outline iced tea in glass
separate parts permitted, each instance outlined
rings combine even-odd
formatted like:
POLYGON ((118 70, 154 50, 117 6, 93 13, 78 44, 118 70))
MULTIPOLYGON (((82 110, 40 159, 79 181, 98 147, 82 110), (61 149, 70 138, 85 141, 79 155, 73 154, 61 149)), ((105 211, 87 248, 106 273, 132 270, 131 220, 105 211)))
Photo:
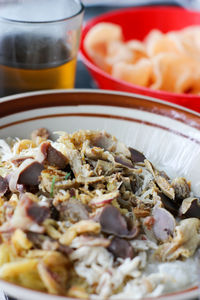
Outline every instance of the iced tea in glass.
POLYGON ((17 93, 34 90, 57 89, 73 88, 75 79, 77 54, 79 46, 80 34, 83 15, 83 6, 79 0, 7 0, 0 3, 0 96, 4 96, 17 93))

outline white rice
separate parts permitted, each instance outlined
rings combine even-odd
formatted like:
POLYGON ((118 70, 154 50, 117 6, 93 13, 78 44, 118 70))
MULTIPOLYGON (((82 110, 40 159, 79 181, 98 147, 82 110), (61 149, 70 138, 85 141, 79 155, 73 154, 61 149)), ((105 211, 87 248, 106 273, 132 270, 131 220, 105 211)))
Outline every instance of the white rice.
POLYGON ((118 259, 119 266, 114 266, 113 256, 104 247, 92 247, 84 246, 77 249, 72 253, 70 258, 75 262, 75 270, 78 275, 86 280, 89 285, 97 285, 96 294, 91 295, 90 299, 98 300, 110 298, 111 299, 141 299, 144 297, 154 297, 166 293, 179 290, 191 286, 197 279, 197 268, 194 258, 190 258, 185 261, 179 261, 160 263, 147 263, 147 257, 146 252, 147 248, 152 249, 156 249, 157 245, 150 241, 133 240, 131 243, 135 250, 140 250, 137 256, 132 259, 128 258, 124 259, 118 259), (116 294, 115 293, 120 287, 121 291, 116 294), (127 278, 131 279, 125 284, 127 278), (121 290, 122 284, 124 286, 121 290))

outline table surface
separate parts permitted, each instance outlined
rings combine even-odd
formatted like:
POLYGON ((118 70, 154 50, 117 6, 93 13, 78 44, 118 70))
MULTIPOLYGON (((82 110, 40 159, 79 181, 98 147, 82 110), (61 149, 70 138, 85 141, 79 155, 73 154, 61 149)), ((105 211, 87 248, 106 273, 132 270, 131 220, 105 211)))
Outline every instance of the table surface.
MULTIPOLYGON (((97 87, 92 79, 92 78, 86 68, 83 64, 80 59, 78 59, 76 77, 75 88, 97 88, 97 87)), ((119 9, 119 6, 91 6, 85 8, 84 22, 86 22, 90 19, 96 16, 109 11, 112 10, 119 9)), ((176 5, 180 4, 180 0, 175 1, 171 0, 173 1, 163 1, 159 4, 162 5, 176 5)), ((10 297, 3 298, 0 294, 0 300, 17 300, 10 297)), ((149 2, 149 5, 155 5, 154 3, 149 2)))

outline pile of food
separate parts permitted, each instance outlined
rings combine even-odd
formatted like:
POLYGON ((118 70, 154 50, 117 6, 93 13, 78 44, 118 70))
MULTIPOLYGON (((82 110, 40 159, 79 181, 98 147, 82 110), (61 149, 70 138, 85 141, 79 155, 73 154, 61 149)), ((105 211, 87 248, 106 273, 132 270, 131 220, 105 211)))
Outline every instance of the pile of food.
POLYGON ((93 26, 86 36, 84 43, 84 47, 87 53, 94 63, 102 69, 110 74, 115 78, 126 81, 130 83, 150 88, 154 90, 161 90, 170 92, 200 94, 200 44, 199 40, 200 32, 200 26, 193 26, 177 31, 172 31, 165 34, 158 30, 152 30, 143 41, 135 40, 124 41, 122 29, 119 25, 103 22, 93 26))
POLYGON ((32 133, 31 139, 8 138, 0 141, 0 264, 0 278, 25 287, 54 294, 86 299, 140 299, 146 296, 155 296, 172 291, 189 287, 197 278, 196 252, 200 243, 200 212, 199 199, 192 194, 189 181, 182 177, 170 179, 164 171, 157 170, 149 160, 140 152, 123 144, 106 132, 83 130, 70 134, 63 132, 57 132, 59 138, 55 141, 50 140, 48 130, 41 128, 32 133))

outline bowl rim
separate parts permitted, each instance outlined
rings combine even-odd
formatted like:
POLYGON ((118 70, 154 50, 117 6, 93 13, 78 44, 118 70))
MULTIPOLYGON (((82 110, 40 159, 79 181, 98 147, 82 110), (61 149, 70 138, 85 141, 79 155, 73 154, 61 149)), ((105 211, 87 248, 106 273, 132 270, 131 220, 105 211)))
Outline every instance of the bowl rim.
MULTIPOLYGON (((30 295, 30 292, 33 292, 35 296, 41 297, 42 296, 46 298, 43 300, 55 300, 55 296, 57 300, 72 300, 76 299, 79 300, 83 300, 80 298, 73 298, 65 296, 61 296, 56 294, 50 294, 46 292, 35 290, 31 288, 27 288, 19 285, 11 283, 3 279, 0 279, 0 283, 4 284, 8 288, 13 288, 17 289, 18 292, 24 292, 24 296, 27 297, 30 295)), ((154 297, 143 298, 140 300, 173 300, 175 296, 177 300, 186 300, 190 299, 187 297, 193 297, 198 296, 198 292, 199 288, 198 286, 194 286, 192 287, 185 289, 187 290, 182 290, 169 293, 154 297)), ((129 300, 124 298, 122 299, 118 299, 121 300, 129 300)))
POLYGON ((110 80, 129 89, 135 89, 138 93, 143 91, 143 95, 149 95, 152 97, 156 97, 160 98, 163 96, 170 98, 168 99, 176 98, 180 100, 183 99, 190 99, 194 100, 195 99, 200 100, 200 95, 189 94, 170 92, 160 90, 156 90, 145 87, 138 85, 129 83, 123 80, 118 79, 109 74, 99 67, 90 59, 85 50, 84 45, 85 38, 87 34, 90 30, 92 26, 97 24, 101 22, 105 22, 104 18, 121 15, 128 13, 145 11, 149 12, 154 11, 167 11, 165 10, 174 11, 179 11, 197 15, 200 17, 200 12, 189 9, 189 10, 183 7, 172 6, 168 5, 156 5, 154 6, 150 5, 148 6, 144 6, 136 7, 121 9, 117 9, 113 11, 101 14, 101 15, 93 18, 84 24, 82 31, 80 46, 79 53, 81 58, 83 62, 88 68, 109 80, 110 80))
MULTIPOLYGON (((74 94, 79 93, 86 93, 93 94, 91 93, 103 94, 116 95, 127 96, 132 98, 136 98, 149 101, 157 102, 170 107, 170 106, 184 111, 189 112, 200 117, 200 113, 191 109, 175 103, 167 102, 165 100, 158 98, 156 98, 152 96, 129 92, 123 91, 111 90, 94 88, 72 88, 68 89, 53 89, 39 90, 27 92, 20 93, 2 97, 0 99, 0 107, 2 102, 3 103, 14 100, 27 97, 43 95, 52 94, 66 94, 70 93, 74 94)), ((124 107, 123 103, 121 106, 124 107)))
MULTIPOLYGON (((162 105, 167 107, 171 107, 196 116, 200 117, 200 113, 191 109, 175 103, 167 102, 166 101, 159 98, 152 97, 152 96, 135 93, 122 91, 109 90, 105 89, 95 89, 81 88, 79 89, 52 89, 33 91, 15 94, 13 95, 2 97, 0 99, 0 107, 4 104, 11 101, 20 99, 28 97, 33 97, 45 95, 50 94, 71 94, 69 93, 76 94, 86 93, 91 94, 101 94, 116 95, 123 96, 131 98, 135 98, 148 101, 149 102, 154 102, 162 104, 162 105)), ((123 103, 119 106, 124 107, 125 107, 123 103)), ((4 113, 2 111, 2 117, 4 113)), ((114 104, 111 105, 115 106, 114 104)), ((57 105, 52 105, 55 106, 57 105)))
MULTIPOLYGON (((124 92, 103 90, 91 89, 72 89, 64 90, 66 89, 60 90, 47 90, 30 92, 18 94, 13 95, 1 98, 0 101, 0 111, 3 104, 10 104, 10 102, 28 97, 35 97, 44 95, 69 94, 79 94, 83 93, 85 94, 116 95, 124 96, 125 97, 136 98, 140 100, 145 100, 154 103, 162 104, 165 107, 177 109, 185 113, 189 113, 194 116, 200 117, 200 113, 194 111, 176 104, 170 103, 165 102, 165 101, 147 96, 130 93, 124 92)), ((10 283, 6 281, 1 279, 1 286, 5 285, 8 292, 9 287, 17 289, 18 292, 24 293, 24 296, 28 296, 28 293, 33 292, 35 296, 41 297, 43 296, 47 300, 53 300, 55 296, 59 300, 73 300, 69 297, 65 297, 57 295, 53 296, 45 292, 41 292, 33 289, 23 287, 16 284, 10 283)), ((177 291, 163 295, 154 298, 152 299, 159 300, 171 300, 177 297, 176 299, 186 299, 189 295, 196 296, 198 291, 198 286, 193 286, 185 290, 177 291)), ((143 300, 149 300, 153 298, 146 298, 143 300)), ((125 107, 123 103, 122 103, 121 107, 125 107)), ((130 109, 133 107, 128 107, 126 108, 130 109)), ((44 107, 49 107, 48 105, 44 107)))

